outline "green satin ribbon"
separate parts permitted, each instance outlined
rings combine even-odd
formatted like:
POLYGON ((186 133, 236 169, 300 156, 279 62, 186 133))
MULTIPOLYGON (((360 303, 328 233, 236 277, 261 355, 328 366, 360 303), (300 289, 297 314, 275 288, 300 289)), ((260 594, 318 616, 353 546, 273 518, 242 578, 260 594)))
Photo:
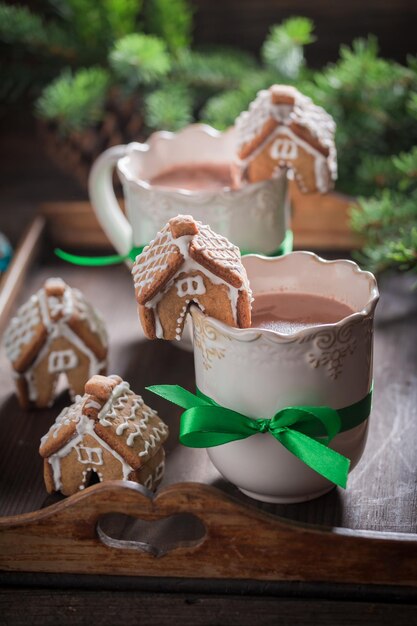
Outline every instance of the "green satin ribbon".
POLYGON ((135 261, 137 255, 141 254, 145 246, 141 246, 137 247, 133 247, 126 255, 110 255, 99 257, 91 257, 75 255, 66 252, 58 248, 54 251, 57 256, 67 262, 81 266, 107 266, 122 263, 128 259, 135 261))
MULTIPOLYGON (((125 255, 119 255, 117 254, 99 257, 92 257, 76 255, 68 253, 58 248, 54 251, 56 256, 69 263, 81 266, 107 266, 121 263, 129 259, 135 261, 136 257, 143 251, 145 245, 142 246, 134 247, 125 255)), ((283 241, 278 249, 266 255, 272 257, 277 256, 281 256, 292 251, 293 243, 293 234, 291 230, 287 230, 285 237, 283 241)), ((249 251, 241 251, 242 256, 254 253, 249 251)))
POLYGON ((287 407, 280 410, 270 419, 252 419, 242 414, 219 405, 197 390, 197 396, 177 385, 157 385, 146 388, 152 392, 184 408, 180 423, 180 441, 184 446, 206 448, 244 439, 258 433, 269 433, 293 454, 311 468, 332 482, 344 488, 347 482, 350 460, 327 446, 337 433, 353 428, 369 417, 371 407, 372 388, 365 398, 352 405, 336 410, 326 406, 301 406, 287 407))

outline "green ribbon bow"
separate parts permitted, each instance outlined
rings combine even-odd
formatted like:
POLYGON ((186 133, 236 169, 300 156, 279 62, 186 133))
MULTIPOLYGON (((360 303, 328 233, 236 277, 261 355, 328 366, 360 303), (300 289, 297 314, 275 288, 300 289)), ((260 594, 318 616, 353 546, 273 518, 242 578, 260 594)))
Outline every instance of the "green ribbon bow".
MULTIPOLYGON (((107 266, 121 263, 128 259, 135 261, 136 257, 143 251, 145 245, 142 246, 134 247, 125 255, 119 255, 117 254, 99 257, 93 257, 81 256, 68 253, 58 248, 54 251, 57 256, 67 262, 81 266, 107 266)), ((293 241, 293 234, 291 230, 287 230, 285 237, 283 241, 278 249, 266 255, 272 257, 286 254, 292 251, 293 241)), ((241 255, 243 256, 253 253, 249 251, 241 251, 241 255)))
POLYGON ((372 388, 365 398, 350 406, 336 410, 326 406, 303 406, 287 407, 280 410, 270 419, 252 419, 237 412, 219 405, 197 390, 197 396, 177 385, 157 385, 146 388, 152 392, 184 408, 180 423, 180 441, 184 446, 207 448, 243 439, 258 433, 269 433, 294 455, 314 470, 332 482, 344 488, 347 482, 350 460, 327 446, 335 435, 356 426, 368 418, 371 408, 372 388))

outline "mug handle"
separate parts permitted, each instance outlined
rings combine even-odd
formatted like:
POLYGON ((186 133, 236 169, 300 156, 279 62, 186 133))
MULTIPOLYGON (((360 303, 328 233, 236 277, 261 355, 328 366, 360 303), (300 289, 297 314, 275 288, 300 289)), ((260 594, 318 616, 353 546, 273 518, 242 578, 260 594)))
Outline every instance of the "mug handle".
POLYGON ((106 235, 120 255, 127 255, 131 250, 133 243, 133 234, 132 227, 122 211, 114 193, 112 175, 113 177, 113 170, 116 165, 118 160, 127 154, 127 145, 117 145, 108 149, 101 154, 94 163, 89 176, 88 184, 90 200, 102 227, 106 235))

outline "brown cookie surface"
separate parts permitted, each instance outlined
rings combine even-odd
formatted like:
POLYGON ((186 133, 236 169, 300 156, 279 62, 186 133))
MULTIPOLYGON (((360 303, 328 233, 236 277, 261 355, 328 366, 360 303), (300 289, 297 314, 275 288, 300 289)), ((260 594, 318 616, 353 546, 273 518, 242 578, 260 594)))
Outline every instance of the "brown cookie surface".
POLYGON ((80 291, 69 286, 60 278, 50 278, 45 282, 44 286, 20 307, 6 330, 4 341, 7 354, 15 372, 19 374, 16 378, 16 387, 20 403, 25 407, 33 406, 43 408, 51 405, 55 398, 55 390, 59 376, 64 374, 67 379, 70 393, 73 397, 83 392, 85 382, 93 373, 105 373, 107 350, 107 335, 104 323, 100 315, 87 301, 80 291))
POLYGON ((44 478, 48 492, 60 491, 65 495, 70 495, 89 486, 94 477, 100 481, 117 479, 145 481, 151 489, 162 479, 164 457, 163 444, 168 436, 168 428, 155 412, 143 402, 142 398, 131 390, 128 384, 117 376, 93 376, 85 386, 86 393, 61 413, 41 442, 40 453, 44 460, 44 478))
POLYGON ((144 253, 137 258, 132 272, 134 279, 140 320, 146 336, 151 339, 157 338, 173 340, 181 338, 186 316, 192 303, 198 306, 205 314, 216 318, 231 326, 250 326, 251 294, 245 269, 242 264, 239 249, 208 226, 196 221, 190 216, 179 215, 169 221, 144 253), (151 251, 155 248, 154 255, 164 256, 160 245, 166 246, 166 255, 171 254, 173 245, 177 247, 181 260, 180 265, 175 262, 170 263, 168 255, 162 282, 158 267, 154 277, 151 270, 146 274, 147 292, 144 292, 143 273, 143 263, 149 268, 148 258, 152 258, 151 251), (144 298, 144 293, 152 293, 152 298, 144 298), (246 297, 238 299, 241 292, 246 293, 246 297))

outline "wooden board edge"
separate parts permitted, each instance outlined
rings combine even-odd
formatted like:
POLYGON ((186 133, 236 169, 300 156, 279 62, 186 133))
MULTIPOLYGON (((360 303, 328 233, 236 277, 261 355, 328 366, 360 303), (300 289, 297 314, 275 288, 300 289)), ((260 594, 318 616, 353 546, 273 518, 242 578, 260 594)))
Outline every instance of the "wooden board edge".
POLYGON ((198 483, 181 483, 165 487, 154 497, 137 484, 120 481, 110 481, 93 487, 41 511, 0 519, 0 570, 92 574, 104 574, 193 578, 198 570, 198 577, 205 578, 326 582, 367 583, 417 587, 417 537, 395 533, 369 533, 362 531, 357 536, 351 531, 318 528, 280 518, 238 501, 214 487, 198 483), (160 520, 179 513, 192 514, 200 520, 206 530, 205 536, 191 545, 180 545, 161 556, 100 540, 97 530, 99 519, 108 513, 120 513, 148 521, 160 520))
POLYGON ((11 262, 0 283, 0 335, 4 330, 6 325, 11 311, 14 305, 29 267, 40 251, 43 236, 45 231, 46 221, 45 217, 41 215, 37 215, 28 226, 14 254, 11 262))

